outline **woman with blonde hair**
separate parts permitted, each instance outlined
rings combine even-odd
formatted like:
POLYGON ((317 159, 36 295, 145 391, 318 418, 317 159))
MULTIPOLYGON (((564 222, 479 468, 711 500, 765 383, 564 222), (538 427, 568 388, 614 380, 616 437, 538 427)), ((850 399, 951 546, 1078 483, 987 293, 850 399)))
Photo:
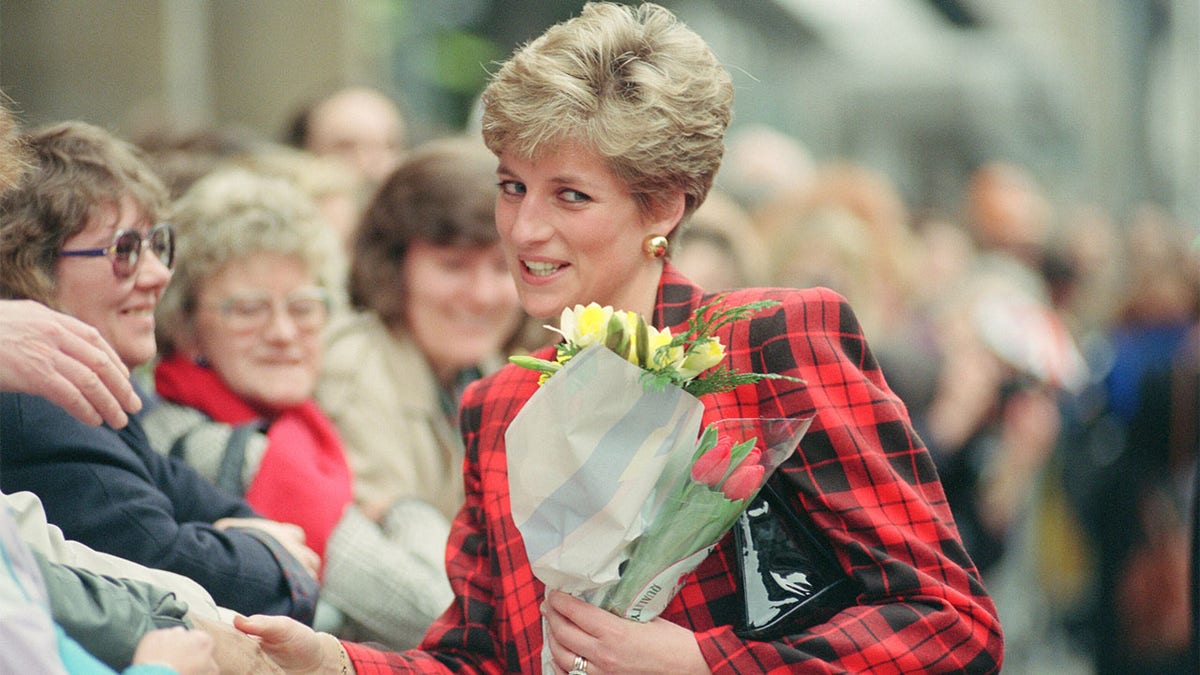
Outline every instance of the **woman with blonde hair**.
MULTIPOLYGON (((550 317, 573 305, 593 302, 641 314, 656 327, 682 332, 695 310, 712 301, 726 308, 764 299, 780 303, 748 320, 727 325, 714 333, 727 348, 721 363, 735 372, 785 375, 801 381, 772 379, 703 398, 705 424, 719 419, 816 416, 800 447, 771 478, 795 514, 806 514, 856 590, 853 597, 829 616, 785 626, 776 634, 754 636, 738 629, 745 601, 737 570, 740 551, 733 535, 724 537, 683 583, 658 617, 645 623, 627 620, 565 593, 550 591, 535 577, 510 506, 505 431, 538 388, 539 373, 511 365, 467 388, 461 407, 466 503, 454 522, 446 561, 456 599, 430 629, 418 650, 393 655, 325 637, 287 620, 264 616, 237 620, 237 626, 263 639, 264 648, 291 672, 427 672, 542 672, 545 646, 557 672, 583 674, 746 672, 997 672, 1003 641, 996 611, 960 541, 929 454, 913 431, 903 404, 889 389, 847 303, 830 290, 748 289, 711 297, 664 259, 682 223, 704 201, 722 156, 724 134, 732 113, 732 80, 702 39, 660 6, 595 3, 522 48, 496 73, 483 96, 483 138, 499 159, 496 222, 523 306, 533 316, 550 317)), ((552 348, 535 355, 553 359, 552 348)))

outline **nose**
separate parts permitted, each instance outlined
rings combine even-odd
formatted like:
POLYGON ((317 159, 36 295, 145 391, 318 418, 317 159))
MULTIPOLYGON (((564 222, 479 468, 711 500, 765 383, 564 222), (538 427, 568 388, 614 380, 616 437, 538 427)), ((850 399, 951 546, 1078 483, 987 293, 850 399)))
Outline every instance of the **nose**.
POLYGON ((264 334, 268 340, 280 342, 287 342, 295 339, 301 332, 296 322, 287 310, 287 306, 276 302, 272 304, 271 314, 265 329, 264 334))
POLYGON ((519 203, 512 205, 511 224, 509 231, 509 238, 511 242, 519 247, 542 242, 548 239, 552 230, 548 224, 546 211, 535 197, 527 194, 519 203))
POLYGON ((138 258, 135 274, 135 282, 137 286, 144 288, 150 288, 165 287, 172 277, 173 272, 155 255, 147 249, 142 251, 138 258))

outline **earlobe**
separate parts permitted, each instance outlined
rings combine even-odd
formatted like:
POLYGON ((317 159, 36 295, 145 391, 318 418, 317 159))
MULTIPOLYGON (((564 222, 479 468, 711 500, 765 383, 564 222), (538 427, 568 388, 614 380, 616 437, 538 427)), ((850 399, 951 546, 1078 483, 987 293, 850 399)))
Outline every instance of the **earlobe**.
POLYGON ((651 228, 651 233, 663 236, 668 236, 680 225, 686 206, 686 197, 682 191, 677 191, 658 203, 655 209, 655 220, 651 228))

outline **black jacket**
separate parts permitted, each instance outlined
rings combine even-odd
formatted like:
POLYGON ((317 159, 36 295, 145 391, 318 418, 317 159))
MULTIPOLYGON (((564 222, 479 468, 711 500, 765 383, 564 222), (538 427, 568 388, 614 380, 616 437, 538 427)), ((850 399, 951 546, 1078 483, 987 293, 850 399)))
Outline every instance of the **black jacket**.
POLYGON ((208 590, 218 604, 244 614, 258 613, 287 615, 311 623, 318 585, 275 540, 255 529, 216 530, 211 524, 222 517, 257 517, 246 502, 226 495, 181 461, 159 455, 151 448, 135 415, 124 429, 88 426, 39 396, 0 392, 0 435, 4 445, 0 457, 0 490, 7 493, 27 490, 41 497, 49 521, 59 526, 67 538, 150 567, 168 570, 191 578, 208 590))

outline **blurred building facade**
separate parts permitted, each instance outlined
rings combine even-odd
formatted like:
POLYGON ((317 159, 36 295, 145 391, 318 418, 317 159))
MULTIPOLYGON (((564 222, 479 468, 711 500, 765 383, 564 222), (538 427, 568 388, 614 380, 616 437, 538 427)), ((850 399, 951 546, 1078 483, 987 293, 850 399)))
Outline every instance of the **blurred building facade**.
MULTIPOLYGON (((999 158, 1028 166, 1059 199, 1096 203, 1121 215, 1147 199, 1164 205, 1182 221, 1200 227, 1200 4, 1193 0, 764 0, 732 3, 715 0, 662 0, 707 38, 733 73, 737 90, 735 126, 762 123, 796 136, 819 160, 846 156, 891 175, 915 209, 953 214, 967 174, 982 162, 999 158)), ((111 0, 0 0, 0 86, 29 125, 78 117, 128 135, 153 126, 236 126, 278 137, 296 105, 318 91, 345 80, 373 84, 400 97, 413 120, 417 140, 462 127, 492 64, 551 23, 576 13, 583 2, 570 0, 516 3, 499 0, 111 0)))

